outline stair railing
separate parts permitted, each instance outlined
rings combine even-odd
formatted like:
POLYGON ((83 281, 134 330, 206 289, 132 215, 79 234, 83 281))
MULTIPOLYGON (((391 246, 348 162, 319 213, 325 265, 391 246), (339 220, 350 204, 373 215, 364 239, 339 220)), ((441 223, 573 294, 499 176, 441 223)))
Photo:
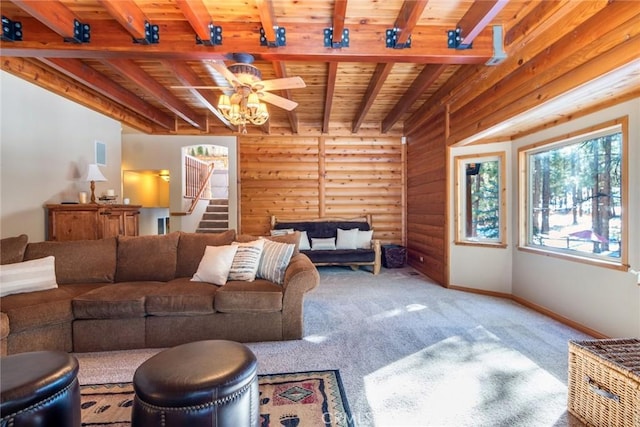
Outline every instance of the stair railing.
POLYGON ((214 169, 214 164, 210 162, 207 166, 207 172, 205 177, 201 180, 198 191, 193 199, 191 204, 186 212, 172 213, 170 215, 186 216, 192 214, 195 208, 202 196, 202 195, 209 184, 210 179, 214 169))

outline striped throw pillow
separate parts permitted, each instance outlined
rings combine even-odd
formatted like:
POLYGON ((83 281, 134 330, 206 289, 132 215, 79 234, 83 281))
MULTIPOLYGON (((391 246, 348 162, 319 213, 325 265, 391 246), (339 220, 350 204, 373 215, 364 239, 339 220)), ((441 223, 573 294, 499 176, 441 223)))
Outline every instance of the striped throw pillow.
POLYGON ((53 289, 58 287, 55 272, 55 260, 54 256, 48 256, 43 258, 0 266, 0 296, 4 297, 6 295, 53 289))
POLYGON ((285 272, 295 249, 295 244, 288 244, 265 240, 264 246, 257 273, 257 277, 268 280, 280 285, 284 283, 285 272))
POLYGON ((255 280, 256 275, 260 261, 264 245, 264 240, 260 239, 255 241, 244 243, 233 242, 232 245, 238 246, 238 249, 234 257, 229 273, 228 280, 251 281, 255 280))

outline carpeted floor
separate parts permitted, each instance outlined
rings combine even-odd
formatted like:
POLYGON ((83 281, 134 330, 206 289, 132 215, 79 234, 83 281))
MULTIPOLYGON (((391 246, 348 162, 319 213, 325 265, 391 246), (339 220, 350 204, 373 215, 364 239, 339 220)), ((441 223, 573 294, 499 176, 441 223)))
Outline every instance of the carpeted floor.
MULTIPOLYGON (((580 424, 566 413, 568 339, 590 339, 586 335, 508 300, 445 289, 414 272, 411 268, 383 269, 380 275, 338 267, 321 267, 321 284, 307 296, 305 303, 305 339, 296 341, 252 343, 248 344, 258 357, 260 374, 335 369, 340 371, 355 426, 572 426, 580 424)), ((130 381, 137 366, 159 350, 75 354, 80 361, 80 380, 82 384, 92 384, 130 381)))

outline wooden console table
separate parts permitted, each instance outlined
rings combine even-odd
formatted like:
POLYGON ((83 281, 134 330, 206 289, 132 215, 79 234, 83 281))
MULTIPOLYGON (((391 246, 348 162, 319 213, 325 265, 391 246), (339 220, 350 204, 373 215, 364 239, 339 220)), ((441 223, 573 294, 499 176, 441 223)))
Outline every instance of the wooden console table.
POLYGON ((85 240, 93 240, 121 235, 130 236, 137 236, 139 232, 139 225, 138 220, 140 205, 105 204, 46 204, 48 223, 47 240, 54 241, 85 240))

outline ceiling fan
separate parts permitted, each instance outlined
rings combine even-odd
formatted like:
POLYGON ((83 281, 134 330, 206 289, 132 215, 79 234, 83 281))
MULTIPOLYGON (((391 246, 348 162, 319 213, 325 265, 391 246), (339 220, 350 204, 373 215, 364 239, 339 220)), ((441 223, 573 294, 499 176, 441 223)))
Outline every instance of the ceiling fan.
POLYGON ((229 82, 230 86, 172 86, 172 88, 195 89, 216 89, 224 91, 234 90, 234 93, 229 97, 232 105, 243 98, 247 98, 253 93, 257 95, 258 99, 286 110, 290 111, 296 108, 298 104, 292 100, 270 93, 270 91, 278 90, 302 88, 307 87, 301 77, 291 77, 267 80, 262 80, 262 74, 260 70, 253 65, 254 59, 252 55, 244 53, 236 53, 231 56, 236 62, 226 67, 223 61, 210 60, 206 62, 229 82))

